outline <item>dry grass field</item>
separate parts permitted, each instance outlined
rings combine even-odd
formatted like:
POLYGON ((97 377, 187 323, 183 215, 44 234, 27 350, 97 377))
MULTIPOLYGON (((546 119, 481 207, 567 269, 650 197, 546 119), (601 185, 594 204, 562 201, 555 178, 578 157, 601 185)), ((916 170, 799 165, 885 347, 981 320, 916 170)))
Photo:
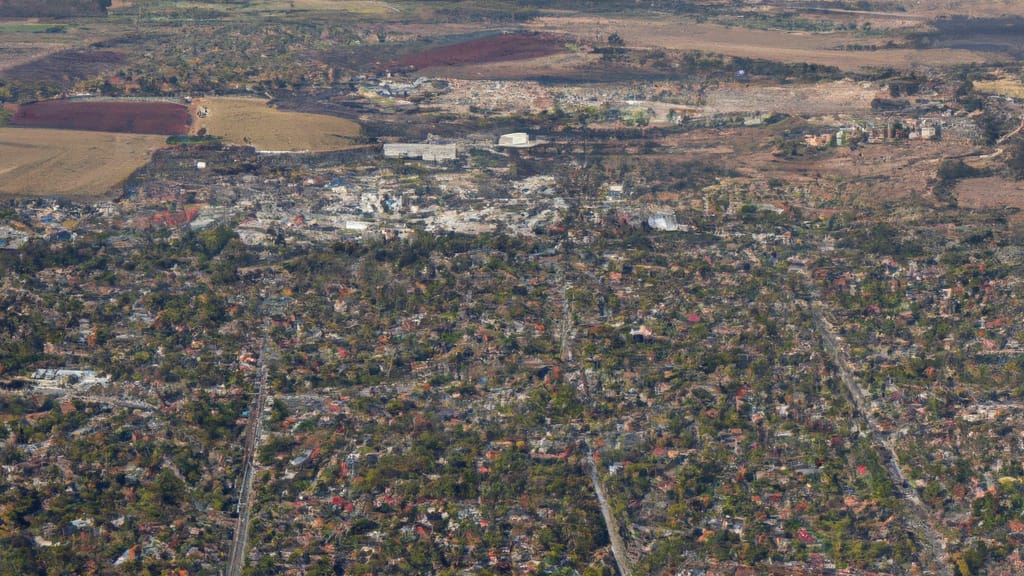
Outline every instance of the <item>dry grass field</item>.
POLYGON ((70 198, 96 198, 104 196, 150 159, 152 153, 165 143, 166 137, 162 136, 22 128, 0 128, 0 195, 20 197, 43 196, 56 196, 70 198))
POLYGON ((881 49, 873 51, 844 51, 836 49, 842 45, 864 43, 864 39, 850 33, 818 34, 769 30, 755 30, 710 23, 699 23, 669 16, 659 20, 572 15, 538 18, 527 26, 535 31, 576 36, 585 42, 601 42, 614 32, 624 39, 627 47, 659 48, 677 50, 696 50, 738 57, 756 58, 791 63, 814 63, 851 71, 873 67, 894 67, 909 68, 995 61, 1007 58, 997 54, 948 49, 917 50, 913 49, 881 49))
POLYGON ((192 125, 193 135, 204 127, 210 135, 222 137, 227 144, 250 145, 259 150, 276 151, 324 151, 344 148, 352 144, 354 138, 360 134, 360 126, 356 123, 345 119, 322 115, 282 111, 269 107, 266 100, 241 97, 211 97, 194 100, 192 107, 193 114, 204 107, 208 111, 205 118, 195 116, 192 125))
POLYGON ((1019 80, 1009 76, 1005 76, 996 80, 986 81, 977 81, 973 82, 974 88, 981 92, 990 93, 1015 98, 1024 98, 1024 85, 1019 80))
MULTIPOLYGON (((962 180, 957 183, 954 193, 961 208, 970 208, 981 209, 1005 207, 1024 209, 1024 183, 1014 181, 1000 177, 986 177, 962 180)), ((1018 215, 1017 220, 1023 219, 1024 215, 1018 215)))

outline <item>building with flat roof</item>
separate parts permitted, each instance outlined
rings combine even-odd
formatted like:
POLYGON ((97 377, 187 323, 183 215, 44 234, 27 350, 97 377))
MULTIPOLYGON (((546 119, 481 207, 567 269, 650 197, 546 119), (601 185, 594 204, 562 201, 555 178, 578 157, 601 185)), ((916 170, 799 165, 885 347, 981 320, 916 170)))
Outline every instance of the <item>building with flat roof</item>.
POLYGON ((387 158, 417 158, 427 161, 438 162, 450 160, 455 160, 457 155, 457 146, 454 144, 448 144, 386 143, 384 146, 384 156, 387 158))
POLYGON ((538 143, 535 141, 531 141, 528 133, 522 132, 517 132, 501 135, 499 138, 498 145, 499 147, 520 148, 530 148, 538 143))

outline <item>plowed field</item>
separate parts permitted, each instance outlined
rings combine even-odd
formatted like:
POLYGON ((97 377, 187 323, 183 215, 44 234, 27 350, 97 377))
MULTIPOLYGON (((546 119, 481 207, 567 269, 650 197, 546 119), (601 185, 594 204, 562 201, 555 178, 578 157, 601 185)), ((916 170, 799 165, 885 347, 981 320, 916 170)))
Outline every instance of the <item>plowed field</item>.
POLYGON ((183 105, 165 102, 48 100, 22 105, 11 119, 11 124, 18 127, 49 128, 143 134, 182 135, 189 133, 189 119, 188 108, 183 105))

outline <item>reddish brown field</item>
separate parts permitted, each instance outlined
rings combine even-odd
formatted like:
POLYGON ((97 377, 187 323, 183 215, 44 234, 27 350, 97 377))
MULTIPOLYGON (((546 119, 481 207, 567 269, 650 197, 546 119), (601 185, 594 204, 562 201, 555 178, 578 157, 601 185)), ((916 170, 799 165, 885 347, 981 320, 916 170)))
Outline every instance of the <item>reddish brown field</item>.
POLYGON ((187 134, 189 129, 189 115, 187 106, 165 102, 129 102, 50 100, 31 103, 19 107, 11 120, 12 125, 21 127, 50 128, 143 134, 178 135, 187 134))
POLYGON ((412 67, 419 69, 442 66, 458 66, 529 59, 551 55, 564 51, 564 40, 558 36, 543 34, 502 34, 426 50, 403 58, 396 62, 397 67, 412 67))

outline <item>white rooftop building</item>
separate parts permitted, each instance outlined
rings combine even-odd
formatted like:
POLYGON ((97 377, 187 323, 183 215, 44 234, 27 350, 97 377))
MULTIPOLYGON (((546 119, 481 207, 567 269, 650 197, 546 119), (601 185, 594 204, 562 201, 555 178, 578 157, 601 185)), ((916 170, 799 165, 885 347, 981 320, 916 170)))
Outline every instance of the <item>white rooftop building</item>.
POLYGON ((109 377, 101 377, 95 371, 90 369, 45 368, 36 370, 33 374, 32 378, 38 386, 51 388, 88 387, 95 385, 104 385, 109 383, 109 377))
POLYGON ((524 132, 517 132, 502 135, 499 137, 498 146, 501 147, 524 148, 530 147, 536 144, 536 142, 531 142, 529 134, 524 132))
POLYGON ((384 156, 387 158, 420 158, 426 161, 430 161, 437 162, 449 160, 455 160, 457 155, 457 146, 454 144, 426 144, 386 143, 384 146, 384 156))
POLYGON ((678 223, 674 214, 659 213, 650 215, 647 222, 650 227, 655 230, 666 231, 676 231, 680 230, 680 226, 678 223))

